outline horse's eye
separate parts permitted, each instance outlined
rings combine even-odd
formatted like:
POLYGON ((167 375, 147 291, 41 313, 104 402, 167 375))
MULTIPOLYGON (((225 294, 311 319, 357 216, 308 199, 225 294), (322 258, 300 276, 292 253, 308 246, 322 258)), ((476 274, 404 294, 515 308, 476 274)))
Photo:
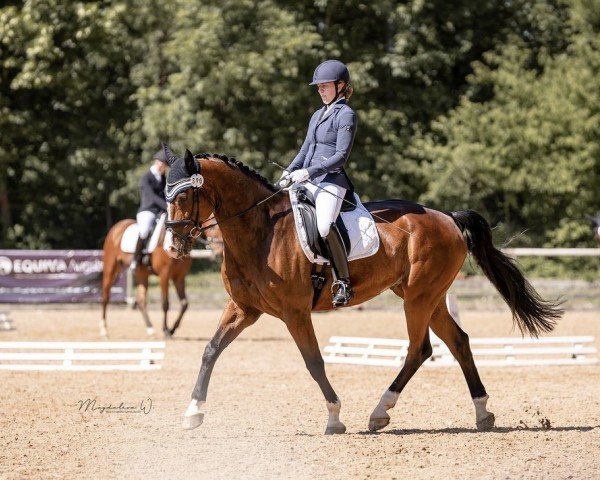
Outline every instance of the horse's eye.
POLYGON ((186 202, 188 197, 187 193, 182 193, 178 196, 177 200, 179 204, 184 203, 186 202))

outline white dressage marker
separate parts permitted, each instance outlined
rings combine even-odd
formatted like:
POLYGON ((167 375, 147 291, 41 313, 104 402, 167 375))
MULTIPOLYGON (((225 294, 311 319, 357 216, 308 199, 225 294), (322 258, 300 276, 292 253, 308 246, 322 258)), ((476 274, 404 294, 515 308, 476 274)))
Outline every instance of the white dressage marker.
MULTIPOLYGON (((594 337, 590 336, 578 337, 548 337, 537 339, 516 337, 500 338, 470 338, 470 344, 477 366, 537 366, 560 365, 592 365, 598 363, 597 350, 594 337)), ((331 345, 326 345, 324 359, 326 363, 336 363, 379 366, 401 367, 406 356, 409 340, 397 339, 350 337, 335 337, 330 338, 331 345)), ((449 350, 436 336, 431 339, 434 354, 422 365, 430 367, 436 367, 458 365, 449 350)))
POLYGON ((163 366, 157 362, 164 359, 165 342, 0 342, 0 370, 41 371, 111 371, 116 370, 133 371, 156 370, 163 366))

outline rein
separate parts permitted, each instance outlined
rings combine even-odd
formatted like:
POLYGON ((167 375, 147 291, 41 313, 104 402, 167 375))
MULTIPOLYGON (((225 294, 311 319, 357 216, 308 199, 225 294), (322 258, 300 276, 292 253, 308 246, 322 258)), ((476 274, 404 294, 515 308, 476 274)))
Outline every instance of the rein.
MULTIPOLYGON (((213 206, 213 214, 201 221, 198 221, 199 211, 199 207, 195 220, 166 220, 165 225, 169 231, 183 241, 187 243, 198 238, 201 234, 204 231, 238 217, 265 203, 283 190, 278 190, 264 199, 237 213, 220 221, 217 221, 214 212, 218 209, 214 203, 210 202, 213 206), (172 227, 183 227, 192 225, 192 227, 186 238, 174 231, 172 227), (212 219, 216 221, 209 225, 202 227, 203 224, 212 219)), ((194 210, 196 205, 199 205, 200 197, 200 191, 203 187, 197 188, 192 187, 193 191, 194 210)))

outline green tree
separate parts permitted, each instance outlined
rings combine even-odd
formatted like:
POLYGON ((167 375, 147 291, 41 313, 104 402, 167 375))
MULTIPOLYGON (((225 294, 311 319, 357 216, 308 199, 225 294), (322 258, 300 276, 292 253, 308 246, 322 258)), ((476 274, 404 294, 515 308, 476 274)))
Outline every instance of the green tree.
POLYGON ((584 214, 595 212, 600 204, 600 135, 598 129, 600 102, 600 44, 598 38, 600 10, 593 2, 579 2, 574 5, 570 22, 570 42, 565 52, 554 54, 546 49, 533 52, 526 43, 514 42, 485 56, 486 63, 477 64, 471 82, 475 90, 485 85, 493 94, 492 98, 484 102, 475 102, 465 95, 457 109, 435 122, 433 133, 415 142, 414 147, 427 162, 426 176, 428 188, 421 200, 446 209, 476 208, 498 226, 498 233, 505 238, 519 234, 516 244, 539 246, 578 246, 591 245, 592 240, 584 214))
POLYGON ((2 132, 0 156, 3 219, 1 244, 5 247, 57 247, 80 248, 101 246, 100 241, 112 219, 109 204, 109 192, 122 182, 123 171, 131 166, 132 158, 119 153, 116 135, 133 112, 129 98, 133 91, 128 81, 130 65, 136 52, 122 47, 130 43, 125 3, 121 2, 63 2, 56 0, 32 0, 3 8, 0 12, 0 125, 2 132))

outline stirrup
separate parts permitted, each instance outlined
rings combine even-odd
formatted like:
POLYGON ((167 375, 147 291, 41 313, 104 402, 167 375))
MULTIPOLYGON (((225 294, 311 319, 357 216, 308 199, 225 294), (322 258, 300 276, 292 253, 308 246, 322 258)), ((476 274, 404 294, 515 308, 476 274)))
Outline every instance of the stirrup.
POLYGON ((338 287, 333 298, 332 302, 334 307, 342 306, 346 306, 354 296, 354 292, 348 280, 335 280, 332 285, 332 294, 335 287, 338 287))

